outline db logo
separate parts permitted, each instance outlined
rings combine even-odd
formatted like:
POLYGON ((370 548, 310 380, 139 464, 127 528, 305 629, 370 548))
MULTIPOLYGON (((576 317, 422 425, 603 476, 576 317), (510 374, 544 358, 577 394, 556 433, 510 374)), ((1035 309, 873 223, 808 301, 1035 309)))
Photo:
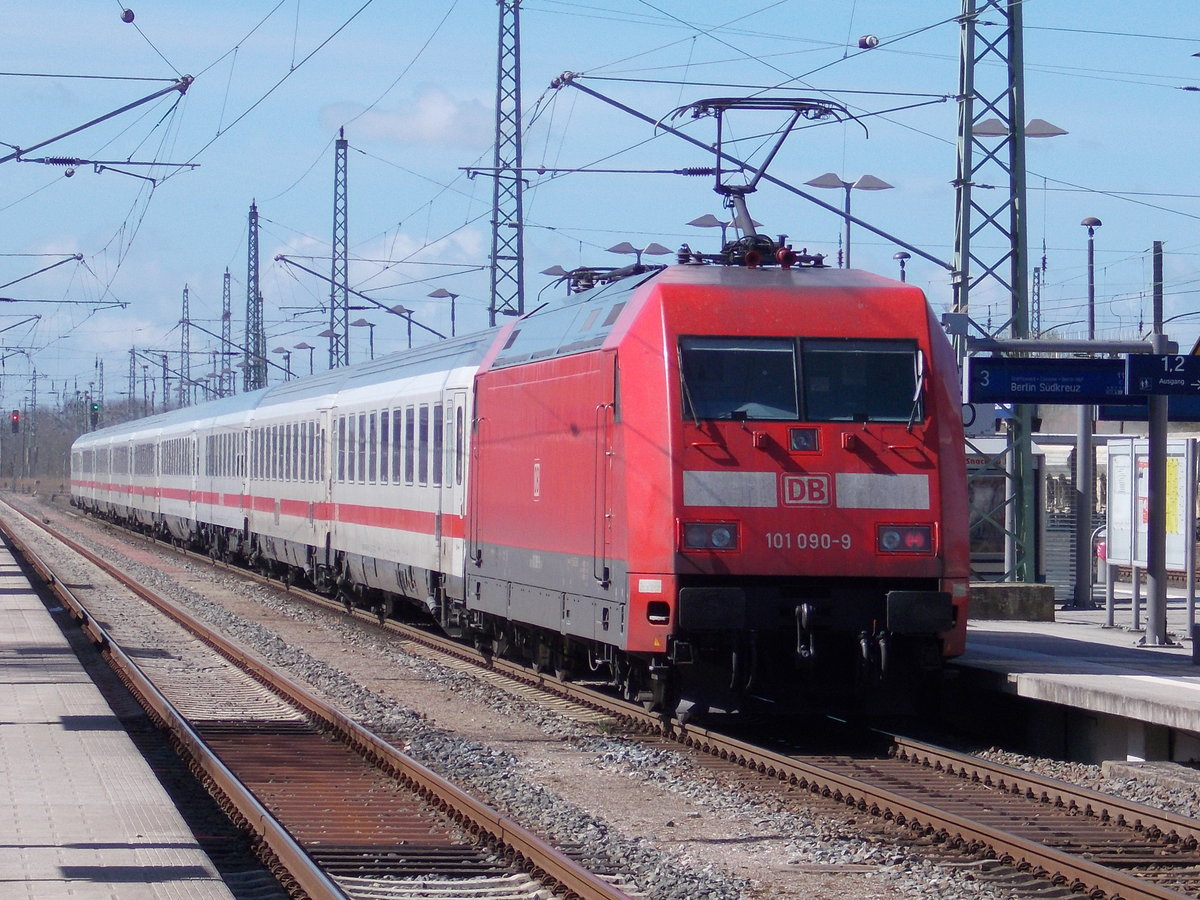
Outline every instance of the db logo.
POLYGON ((829 506, 832 502, 830 476, 826 474, 806 474, 804 475, 784 475, 782 484, 783 488, 783 501, 785 505, 802 505, 829 506))

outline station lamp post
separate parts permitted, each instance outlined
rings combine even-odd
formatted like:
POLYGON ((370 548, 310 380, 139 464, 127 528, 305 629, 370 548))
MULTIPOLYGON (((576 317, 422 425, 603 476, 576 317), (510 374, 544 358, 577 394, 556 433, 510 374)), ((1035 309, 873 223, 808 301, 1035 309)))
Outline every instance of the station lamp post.
POLYGON ((349 324, 354 327, 367 327, 369 330, 369 351, 370 359, 374 360, 374 348, 373 333, 375 324, 363 318, 359 318, 349 324))
POLYGON ((331 349, 334 345, 336 340, 339 336, 338 332, 337 332, 332 329, 325 329, 316 336, 329 339, 331 349))
POLYGON ((456 334, 456 300, 459 295, 442 288, 438 288, 427 294, 428 297, 436 299, 444 299, 449 298, 451 315, 450 319, 451 325, 451 335, 453 338, 456 334))
POLYGON ((284 357, 284 381, 290 381, 292 377, 292 373, 290 367, 290 363, 291 351, 281 345, 272 350, 273 353, 280 354, 284 357))
POLYGON ((843 268, 850 268, 851 230, 851 193, 854 189, 875 191, 890 189, 894 186, 872 175, 864 175, 852 182, 844 180, 831 171, 805 183, 809 186, 832 189, 840 188, 844 190, 845 235, 844 240, 843 268))
MULTIPOLYGON (((1077 608, 1088 609, 1093 607, 1092 511, 1094 494, 1093 406, 1081 404, 1078 408, 1078 420, 1075 475, 1075 576, 1073 606, 1077 608)), ((1088 240, 1087 253, 1087 340, 1095 341, 1095 285, 1094 242, 1095 230, 1103 224, 1097 217, 1086 217, 1079 223, 1087 229, 1088 240)))
POLYGON ((304 342, 297 343, 293 349, 300 350, 307 350, 309 353, 309 373, 311 376, 314 372, 313 365, 313 353, 315 347, 304 342))

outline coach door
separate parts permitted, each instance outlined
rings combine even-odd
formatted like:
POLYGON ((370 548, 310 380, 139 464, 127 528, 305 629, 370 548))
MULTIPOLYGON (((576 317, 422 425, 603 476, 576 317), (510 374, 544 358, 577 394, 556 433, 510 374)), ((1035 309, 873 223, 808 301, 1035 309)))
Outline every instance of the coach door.
POLYGON ((439 547, 439 569, 450 576, 462 576, 465 551, 465 498, 468 437, 470 422, 466 390, 446 392, 441 427, 441 446, 436 458, 441 464, 441 486, 437 524, 439 547))

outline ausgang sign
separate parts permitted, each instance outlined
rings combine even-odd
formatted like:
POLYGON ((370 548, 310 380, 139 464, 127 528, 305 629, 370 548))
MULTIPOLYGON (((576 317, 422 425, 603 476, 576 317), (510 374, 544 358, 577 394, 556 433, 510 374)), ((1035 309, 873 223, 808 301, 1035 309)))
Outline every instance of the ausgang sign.
POLYGON ((1200 356, 1176 355, 1130 354, 1126 360, 1126 381, 1128 393, 1134 395, 1200 395, 1200 356))
POLYGON ((970 402, 1073 404, 1085 405, 1117 402, 1119 398, 1126 398, 1126 364, 1124 359, 977 357, 966 359, 968 398, 970 402))

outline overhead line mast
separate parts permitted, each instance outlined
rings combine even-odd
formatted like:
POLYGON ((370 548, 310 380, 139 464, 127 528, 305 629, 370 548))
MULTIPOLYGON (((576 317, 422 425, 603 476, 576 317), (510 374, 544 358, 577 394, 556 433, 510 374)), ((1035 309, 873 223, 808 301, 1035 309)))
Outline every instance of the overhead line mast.
POLYGON ((495 140, 489 325, 496 325, 497 315, 515 316, 524 315, 523 246, 523 190, 521 124, 519 0, 497 0, 500 8, 495 140))
POLYGON ((250 392, 267 386, 263 308, 263 300, 259 287, 259 224, 256 204, 252 201, 249 218, 246 336, 243 362, 244 370, 244 389, 250 392))
POLYGON ((229 368, 231 364, 230 353, 232 345, 231 334, 231 276, 227 267, 223 275, 222 298, 222 306, 219 371, 218 386, 218 395, 222 397, 231 396, 236 392, 235 383, 229 368))
POLYGON ((182 296, 181 337, 181 352, 179 396, 179 406, 184 407, 192 405, 191 371, 190 354, 190 307, 189 288, 185 283, 182 296))
POLYGON ((331 277, 329 345, 329 365, 331 369, 349 365, 348 321, 349 317, 348 259, 348 190, 347 159, 348 143, 341 128, 335 144, 335 166, 331 277))

